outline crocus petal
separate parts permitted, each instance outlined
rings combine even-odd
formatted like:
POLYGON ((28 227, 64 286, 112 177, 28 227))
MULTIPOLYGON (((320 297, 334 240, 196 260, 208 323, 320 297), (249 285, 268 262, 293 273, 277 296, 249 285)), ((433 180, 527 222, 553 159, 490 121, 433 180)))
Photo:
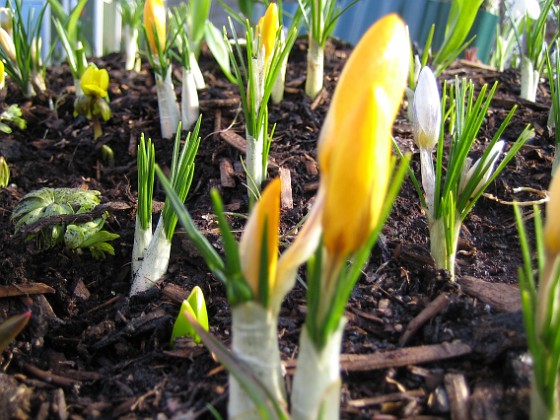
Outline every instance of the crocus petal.
POLYGON ((13 14, 12 9, 4 7, 0 7, 0 27, 5 30, 10 34, 12 33, 12 24, 13 14))
POLYGON ((273 53, 276 39, 276 35, 279 27, 278 10, 276 3, 271 3, 268 7, 265 14, 259 22, 258 26, 260 30, 261 41, 263 46, 265 50, 265 62, 267 62, 272 53, 273 53))
POLYGON ((535 20, 539 18, 540 12, 540 6, 538 0, 514 0, 509 3, 509 12, 513 20, 517 20, 523 18, 526 14, 530 19, 535 20))
POLYGON ((12 38, 7 31, 0 27, 0 45, 9 59, 14 63, 17 62, 14 42, 12 38))
POLYGON ((409 40, 404 22, 395 14, 390 14, 381 19, 368 29, 354 49, 347 62, 338 81, 327 116, 320 135, 318 147, 319 163, 322 175, 329 171, 328 163, 333 148, 337 147, 344 148, 346 143, 354 142, 352 136, 342 132, 341 128, 348 110, 354 108, 356 103, 361 103, 363 95, 371 95, 370 87, 375 86, 385 91, 387 102, 383 106, 389 119, 394 120, 400 105, 408 72, 410 58, 408 52, 410 48, 409 40))
POLYGON ((400 105, 406 84, 409 62, 409 54, 402 54, 410 48, 404 23, 397 15, 390 15, 381 19, 366 32, 350 56, 337 85, 320 137, 318 154, 321 173, 321 182, 326 188, 323 218, 323 240, 329 252, 343 257, 364 245, 374 226, 378 223, 386 192, 389 178, 391 147, 391 128, 400 105))
MULTIPOLYGON (((489 154, 490 164, 477 185, 471 194, 471 197, 477 194, 494 172, 494 168, 505 146, 505 140, 500 140, 494 144, 489 154)), ((462 172, 459 189, 460 193, 465 189, 471 178, 477 170, 477 168, 481 165, 482 159, 479 159, 471 166, 472 159, 467 158, 465 162, 465 167, 462 172)))
POLYGON ((259 275, 261 260, 262 244, 265 225, 267 229, 268 267, 269 290, 272 290, 275 284, 278 258, 278 235, 280 212, 280 197, 281 183, 279 178, 276 178, 267 186, 252 212, 240 240, 239 246, 239 250, 241 269, 245 279, 251 288, 255 296, 258 296, 259 275))
POLYGON ((549 200, 546 205, 546 215, 547 215, 545 224, 543 234, 545 248, 548 254, 552 256, 556 256, 560 254, 560 218, 557 216, 560 212, 560 171, 557 171, 551 182, 549 189, 549 200))
MULTIPOLYGON (((347 256, 365 244, 371 232, 378 222, 384 202, 390 173, 391 139, 391 128, 393 120, 385 108, 385 104, 390 101, 381 88, 372 88, 362 102, 348 111, 340 133, 341 146, 333 150, 329 162, 329 172, 327 176, 322 175, 325 181, 326 189, 325 206, 323 214, 323 241, 330 255, 347 256)), ((404 91, 404 79, 402 86, 404 91)))
POLYGON ((441 123, 441 101, 435 76, 429 67, 424 67, 420 72, 417 85, 414 96, 413 107, 413 127, 414 139, 418 147, 431 151, 438 142, 441 123))
POLYGON ((148 40, 152 54, 156 54, 160 51, 163 51, 165 47, 166 37, 166 9, 163 0, 146 0, 144 8, 144 24, 148 40), (157 40, 160 42, 156 42, 156 38, 155 33, 157 33, 157 40))
POLYGON ((271 307, 278 310, 285 295, 293 288, 295 282, 298 267, 309 259, 317 249, 320 241, 322 229, 322 215, 324 204, 324 187, 319 189, 318 193, 312 208, 306 220, 291 246, 285 250, 279 258, 277 272, 277 278, 275 286, 271 293, 271 307))

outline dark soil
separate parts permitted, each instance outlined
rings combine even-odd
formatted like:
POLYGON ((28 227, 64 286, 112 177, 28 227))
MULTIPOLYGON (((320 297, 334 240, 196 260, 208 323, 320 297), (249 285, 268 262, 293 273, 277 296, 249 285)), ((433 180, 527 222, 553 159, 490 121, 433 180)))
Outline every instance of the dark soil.
MULTIPOLYGON (((0 401, 7 401, 0 418, 106 418, 121 417, 178 418, 212 417, 209 405, 225 416, 228 389, 226 373, 204 348, 185 343, 172 350, 168 340, 181 300, 196 284, 205 292, 212 333, 229 346, 230 312, 223 286, 210 273, 180 228, 176 234, 168 273, 157 286, 142 296, 128 299, 136 201, 136 146, 141 133, 155 140, 158 164, 168 166, 172 142, 160 140, 154 77, 146 64, 140 73, 125 72, 123 56, 111 55, 97 60, 98 65, 109 69, 112 119, 103 125, 104 135, 93 143, 91 122, 72 116, 74 96, 71 76, 66 66, 48 69, 48 96, 25 100, 10 83, 4 103, 18 103, 22 108, 29 128, 2 137, 0 151, 10 163, 12 185, 0 191, 0 286, 43 283, 53 288, 50 293, 0 298, 0 320, 31 308, 32 316, 28 327, 1 356, 0 401), (61 249, 36 252, 15 233, 9 214, 27 192, 48 186, 95 189, 101 192, 102 202, 114 203, 106 228, 121 235, 115 244, 116 255, 99 262, 86 253, 70 254, 61 249), (100 150, 106 144, 114 150, 114 162, 102 161, 100 150)), ((512 206, 484 196, 464 224, 457 263, 458 283, 452 284, 445 273, 435 270, 430 258, 427 223, 411 181, 406 179, 390 218, 349 303, 343 349, 341 417, 346 418, 446 418, 467 409, 465 418, 527 418, 529 403, 529 366, 520 312, 516 299, 517 268, 521 262, 512 206), (415 351, 422 345, 432 345, 440 352, 428 362, 411 356, 395 364, 392 351, 403 347, 415 351), (399 341, 412 320, 439 297, 442 303, 406 341, 399 341), (357 363, 350 355, 355 355, 383 361, 379 366, 357 363), (463 346, 462 356, 445 358, 442 353, 453 352, 457 344, 463 346), (505 300, 512 291, 513 303, 505 300), (464 392, 464 399, 452 396, 464 392)), ((277 124, 271 155, 270 176, 276 176, 280 167, 290 170, 294 206, 282 212, 282 232, 289 232, 306 213, 317 189, 316 141, 337 80, 350 49, 336 42, 327 52, 325 89, 313 104, 304 94, 305 44, 299 41, 291 55, 285 101, 270 107, 270 121, 277 124)), ((218 188, 229 211, 244 213, 248 209, 239 151, 223 140, 220 131, 230 128, 243 136, 244 129, 238 94, 206 53, 201 61, 208 87, 200 92, 203 118, 195 178, 186 205, 200 229, 219 247, 209 196, 210 187, 218 188), (228 180, 221 179, 220 167, 233 166, 228 180)), ((515 103, 519 108, 505 136, 511 143, 528 123, 535 127, 535 135, 487 192, 504 201, 542 199, 539 195, 513 192, 516 187, 530 187, 542 192, 548 188, 554 141, 545 126, 551 100, 544 82, 535 105, 518 99, 519 74, 514 70, 501 73, 458 62, 444 76, 471 77, 477 85, 499 81, 500 85, 477 146, 479 152, 515 103)), ((289 386, 305 311, 305 290, 299 283, 283 304, 279 324, 281 354, 288 368, 287 381, 289 386)), ((413 150, 411 128, 402 111, 393 131, 402 148, 413 150)), ((416 154, 411 167, 419 175, 419 160, 416 154)), ((162 189, 156 189, 156 200, 163 201, 162 189)), ((239 228, 241 220, 231 220, 239 228)))

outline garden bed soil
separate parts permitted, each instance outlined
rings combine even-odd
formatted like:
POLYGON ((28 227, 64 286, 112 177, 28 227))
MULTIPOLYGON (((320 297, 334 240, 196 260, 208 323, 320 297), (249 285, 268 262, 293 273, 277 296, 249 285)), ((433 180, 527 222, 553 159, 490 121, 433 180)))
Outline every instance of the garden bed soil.
MULTIPOLYGON (((110 72, 111 120, 103 124, 103 136, 93 143, 91 122, 73 117, 73 80, 66 66, 50 68, 47 75, 48 94, 28 100, 10 82, 3 102, 20 104, 29 127, 1 137, 0 152, 11 165, 11 184, 0 192, 0 290, 18 290, 20 295, 0 298, 0 320, 29 309, 33 312, 28 326, 1 356, 0 418, 212 418, 211 406, 225 417, 228 391, 227 374, 204 347, 184 341, 172 349, 168 339, 182 299, 198 284, 206 296, 211 332, 225 344, 230 345, 230 312, 223 285, 212 276, 180 227, 175 236, 169 270, 156 287, 137 297, 128 298, 136 202, 136 149, 141 132, 155 141, 157 162, 165 168, 169 165, 172 142, 160 139, 154 76, 146 63, 138 73, 124 71, 124 58, 116 53, 95 61, 110 72), (25 193, 44 187, 74 187, 99 190, 102 202, 110 205, 107 229, 121 236, 114 242, 115 255, 98 262, 86 252, 78 255, 55 249, 38 253, 15 232, 9 215, 25 193), (113 162, 102 160, 101 146, 109 145, 115 153, 113 162)), ((520 312, 516 273, 521 260, 512 206, 504 202, 540 200, 549 183, 554 141, 546 126, 550 100, 546 82, 541 85, 535 105, 519 99, 519 72, 499 72, 466 62, 456 62, 443 77, 471 77, 477 86, 498 81, 499 87, 473 154, 478 156, 514 104, 520 106, 504 136, 510 145, 528 123, 535 127, 535 137, 527 143, 487 192, 464 223, 457 260, 457 283, 450 282, 447 273, 435 269, 429 254, 427 221, 410 180, 405 180, 389 219, 346 309, 347 323, 343 341, 341 418, 462 418, 485 419, 526 418, 528 414, 530 366, 520 312), (538 193, 515 193, 518 187, 529 187, 538 193)), ((285 98, 280 105, 270 105, 270 123, 277 123, 270 158, 270 176, 290 176, 293 207, 282 209, 281 234, 289 233, 307 212, 316 193, 319 176, 316 158, 317 138, 335 86, 350 49, 337 41, 330 44, 326 56, 325 88, 313 102, 304 95, 305 42, 299 40, 290 57, 285 98)), ((229 212, 247 212, 245 181, 240 161, 244 128, 237 89, 227 81, 205 51, 201 63, 208 86, 201 91, 202 139, 193 183, 186 205, 199 229, 221 250, 209 197, 210 188, 218 188, 229 212)), ((278 335, 289 390, 306 306, 305 289, 299 282, 281 307, 278 335)), ((394 135, 401 148, 414 151, 411 128, 403 111, 395 122, 394 135)), ((419 158, 416 152, 410 167, 419 175, 419 158)), ((241 230, 244 220, 232 216, 233 227, 241 230)), ((165 198, 159 186, 154 195, 159 203, 165 198)), ((531 221, 531 207, 525 207, 527 220, 531 221)))

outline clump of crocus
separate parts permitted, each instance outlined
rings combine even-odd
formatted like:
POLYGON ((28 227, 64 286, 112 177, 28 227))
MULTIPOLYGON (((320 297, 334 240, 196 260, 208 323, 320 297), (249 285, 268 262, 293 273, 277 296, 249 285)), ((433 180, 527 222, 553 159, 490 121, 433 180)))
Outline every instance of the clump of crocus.
POLYGON ((84 44, 85 40, 81 32, 81 16, 83 11, 87 4, 87 0, 82 0, 75 2, 75 6, 68 12, 59 0, 47 0, 51 9, 53 25, 55 29, 66 57, 67 64, 72 75, 76 92, 76 98, 82 94, 80 83, 83 74, 86 70, 88 66, 84 44))
MULTIPOLYGON (((516 38, 519 43, 518 47, 521 52, 521 86, 520 97, 533 102, 536 100, 536 95, 541 72, 545 62, 545 54, 547 50, 546 34, 547 28, 547 21, 549 13, 554 4, 554 0, 546 0, 540 5, 535 1, 530 2, 533 6, 527 8, 522 16, 517 21, 513 21, 514 28, 517 32, 516 38)), ((557 28, 554 38, 558 37, 559 31, 557 28)), ((511 14, 515 13, 514 9, 511 14)))
MULTIPOLYGON (((391 127, 401 101, 408 69, 408 56, 399 53, 409 47, 404 24, 397 16, 391 15, 373 26, 354 50, 342 74, 319 139, 319 161, 322 172, 320 188, 313 208, 292 245, 278 257, 278 235, 280 212, 280 179, 271 181, 254 207, 238 244, 231 233, 223 212, 223 206, 215 192, 213 198, 226 255, 224 262, 194 225, 189 215, 177 199, 172 201, 180 221, 216 276, 225 283, 228 299, 232 307, 232 352, 245 368, 260 382, 276 405, 274 410, 281 412, 287 407, 278 348, 277 321, 280 305, 287 292, 294 286, 297 267, 312 257, 308 270, 308 312, 300 343, 300 353, 293 385, 292 402, 293 417, 297 419, 325 417, 337 418, 340 394, 339 355, 344 323, 343 310, 400 186, 406 166, 402 166, 392 180, 391 127), (345 264, 350 258, 354 263, 349 270, 345 264)), ((256 403, 242 385, 241 376, 230 362, 230 399, 227 412, 231 418, 260 418, 256 403)), ((165 189, 170 193, 168 182, 158 173, 165 189)))
POLYGON ((285 43, 280 43, 280 31, 277 4, 271 3, 255 28, 246 23, 246 57, 241 49, 235 29, 232 24, 235 46, 229 46, 230 56, 235 77, 240 93, 245 120, 247 145, 246 166, 249 192, 249 196, 252 202, 258 197, 262 182, 266 178, 269 148, 271 144, 271 134, 268 127, 268 102, 284 60, 295 41, 298 29, 292 28, 288 34, 285 43))
POLYGON ((304 23, 307 29, 308 33, 307 72, 306 77, 305 92, 311 98, 315 98, 319 93, 323 86, 324 72, 324 51, 327 40, 334 30, 338 19, 342 13, 336 6, 336 0, 305 0, 300 2, 304 23))
POLYGON ((524 219, 519 206, 514 206, 515 213, 523 259, 523 265, 518 272, 524 321, 529 350, 533 360, 533 374, 531 386, 531 420, 549 419, 559 419, 558 384, 560 365, 560 297, 560 223, 556 216, 560 210, 560 175, 555 173, 549 189, 550 198, 546 206, 546 220, 543 230, 542 217, 538 206, 533 207, 536 249, 533 255, 524 226, 524 219), (532 258, 536 254, 537 268, 534 268, 532 258))
POLYGON ((183 129, 188 129, 197 121, 199 114, 199 102, 197 90, 205 88, 205 82, 197 60, 204 34, 210 8, 210 1, 206 0, 202 1, 191 1, 189 7, 184 4, 180 7, 174 8, 172 22, 174 26, 177 55, 182 66, 182 84, 181 107, 181 117, 183 129))
POLYGON ((388 214, 401 182, 406 164, 392 177, 394 163, 391 158, 391 129, 403 96, 409 67, 409 54, 401 54, 409 48, 408 36, 403 21, 395 15, 389 15, 372 26, 358 43, 348 60, 338 82, 319 140, 318 151, 321 179, 315 211, 319 212, 323 235, 314 257, 308 265, 308 311, 300 339, 300 352, 293 384, 292 401, 292 416, 299 419, 320 417, 337 418, 340 399, 339 355, 343 330, 346 320, 343 315, 346 303, 388 214), (354 263, 347 267, 349 260, 354 263))
POLYGON ((162 138, 170 139, 176 131, 181 117, 171 77, 172 69, 170 50, 167 40, 166 8, 163 0, 146 0, 144 8, 144 30, 147 41, 148 53, 148 57, 156 76, 156 85, 162 138))
POLYGON ((133 70, 137 67, 139 71, 140 65, 140 60, 138 52, 138 40, 140 28, 142 27, 143 6, 143 0, 120 0, 120 4, 122 20, 122 26, 123 36, 122 41, 125 54, 125 68, 128 70, 133 70))
POLYGON ((420 150, 422 178, 424 197, 415 176, 411 174, 427 216, 430 232, 430 241, 431 253, 437 268, 448 270, 453 280, 455 276, 455 256, 462 223, 484 191, 498 175, 530 136, 532 132, 528 127, 522 132, 496 168, 497 163, 505 146, 505 141, 500 140, 515 111, 515 106, 510 112, 499 128, 480 158, 474 163, 468 155, 474 144, 480 130, 496 88, 496 83, 487 94, 487 85, 483 86, 477 99, 474 95, 474 86, 471 82, 456 80, 454 87, 454 102, 449 110, 451 139, 448 161, 444 165, 444 126, 441 116, 443 110, 447 110, 447 83, 444 87, 443 102, 440 98, 436 80, 429 67, 424 67, 420 73, 413 103, 413 117, 414 139, 420 150), (432 158, 432 150, 438 145, 435 170, 432 158))
POLYGON ((82 76, 80 83, 82 94, 77 97, 74 104, 74 111, 75 115, 81 115, 92 121, 93 126, 94 140, 98 139, 102 134, 101 120, 106 121, 111 118, 111 111, 108 102, 109 75, 106 69, 99 69, 94 64, 90 64, 82 76))
POLYGON ((40 53, 41 40, 40 38, 42 22, 46 7, 46 2, 36 19, 24 18, 22 14, 22 0, 15 0, 13 9, 3 10, 4 27, 0 27, 0 57, 5 66, 5 70, 13 81, 19 86, 25 96, 32 97, 46 89, 44 78, 45 68, 41 60, 40 53))
MULTIPOLYGON (((155 157, 154 148, 150 139, 146 143, 142 136, 138 150, 138 204, 132 261, 132 284, 130 292, 131 296, 145 291, 154 286, 159 279, 166 273, 169 262, 173 237, 177 222, 177 216, 169 202, 169 197, 166 198, 164 206, 154 232, 152 232, 152 198, 153 194, 155 157)), ((199 132, 201 121, 200 117, 192 132, 188 134, 183 146, 181 146, 181 124, 176 134, 171 165, 171 178, 173 191, 180 199, 183 204, 190 188, 194 173, 194 161, 200 142, 199 132)))
MULTIPOLYGON (((216 191, 211 193, 225 251, 225 261, 221 258, 205 237, 198 231, 188 213, 172 190, 171 186, 160 170, 156 168, 159 177, 178 216, 179 220, 217 278, 225 284, 228 300, 232 307, 232 352, 262 385, 278 405, 285 410, 287 405, 278 344, 277 323, 281 303, 287 293, 294 286, 298 266, 307 260, 315 249, 320 233, 315 214, 303 227, 294 243, 278 258, 280 207, 280 194, 281 184, 278 178, 271 181, 254 207, 239 242, 236 242, 225 216, 222 203, 216 191)), ((230 418, 260 419, 256 404, 238 379, 230 373, 230 391, 228 414, 230 418)))

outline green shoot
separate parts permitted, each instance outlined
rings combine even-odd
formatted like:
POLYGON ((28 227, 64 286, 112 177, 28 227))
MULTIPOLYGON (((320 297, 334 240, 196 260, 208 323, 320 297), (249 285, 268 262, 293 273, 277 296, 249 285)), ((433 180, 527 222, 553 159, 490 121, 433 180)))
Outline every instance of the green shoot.
POLYGON ((171 345, 173 346, 174 341, 178 338, 185 337, 190 337, 197 343, 202 342, 200 337, 186 315, 188 312, 204 330, 208 331, 209 327, 208 322, 208 318, 204 296, 200 287, 195 286, 187 298, 183 301, 178 315, 174 324, 171 337, 171 345))

